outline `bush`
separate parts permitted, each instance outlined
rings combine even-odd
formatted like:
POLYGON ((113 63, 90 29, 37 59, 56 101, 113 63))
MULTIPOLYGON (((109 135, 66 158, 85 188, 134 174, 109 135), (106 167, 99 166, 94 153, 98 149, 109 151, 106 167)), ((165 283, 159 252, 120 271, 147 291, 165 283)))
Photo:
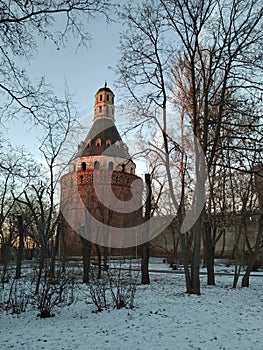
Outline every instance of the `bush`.
POLYGON ((132 309, 134 306, 134 301, 136 290, 136 286, 138 275, 133 275, 131 270, 122 270, 120 266, 118 269, 108 269, 103 275, 101 279, 97 279, 93 269, 91 273, 91 281, 89 285, 89 289, 91 298, 93 302, 97 308, 97 312, 113 307, 117 309, 126 308, 132 309))
POLYGON ((0 303, 1 309, 12 313, 13 314, 19 314, 26 311, 26 308, 30 301, 32 293, 27 282, 22 279, 13 279, 10 283, 6 284, 2 283, 1 290, 1 301, 0 303))
POLYGON ((49 271, 45 271, 42 278, 40 285, 39 294, 35 295, 35 299, 37 307, 40 312, 38 315, 40 318, 44 318, 51 317, 55 316, 52 311, 54 307, 61 304, 65 304, 70 305, 74 300, 74 290, 75 280, 73 276, 60 273, 57 276, 55 280, 49 279, 49 271))

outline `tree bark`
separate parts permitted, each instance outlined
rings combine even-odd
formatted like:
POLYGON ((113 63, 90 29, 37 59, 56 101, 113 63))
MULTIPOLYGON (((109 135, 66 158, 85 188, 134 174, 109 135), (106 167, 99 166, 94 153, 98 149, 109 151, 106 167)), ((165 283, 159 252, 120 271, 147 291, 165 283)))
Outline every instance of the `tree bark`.
POLYGON ((207 275, 207 284, 210 285, 215 285, 214 263, 214 254, 215 248, 212 242, 211 233, 211 226, 210 222, 207 222, 204 224, 205 228, 205 255, 206 259, 207 275))
POLYGON ((199 274, 200 268, 200 260, 201 240, 201 230, 202 214, 201 214, 198 219, 195 225, 194 226, 194 243, 192 260, 191 267, 191 294, 201 295, 200 294, 200 278, 199 274))
POLYGON ((59 226, 58 226, 54 244, 52 244, 51 251, 50 271, 50 278, 54 279, 55 278, 56 262, 56 257, 58 250, 59 246, 60 234, 60 230, 59 226))
POLYGON ((233 284, 233 285, 234 290, 237 286, 237 285, 239 278, 241 270, 241 266, 236 264, 235 266, 235 270, 233 284))
POLYGON ((103 267, 104 271, 107 271, 109 267, 108 264, 109 248, 105 246, 103 248, 103 267))
MULTIPOLYGON (((149 269, 149 243, 148 241, 142 245, 142 249, 141 268, 141 284, 150 284, 149 269)), ((149 174, 145 174, 145 182, 147 187, 148 193, 146 201, 145 218, 145 222, 148 222, 148 224, 151 217, 151 206, 152 196, 151 179, 151 175, 149 174)), ((147 230, 148 230, 148 226, 146 223, 147 230)), ((148 236, 148 232, 146 233, 148 236)))
POLYGON ((97 279, 101 279, 102 271, 102 261, 100 247, 97 243, 96 245, 96 249, 98 262, 98 266, 97 279))
POLYGON ((141 284, 150 284, 149 269, 149 243, 147 242, 142 245, 142 250, 141 269, 141 284))
MULTIPOLYGON (((183 262, 185 279, 186 285, 186 292, 189 294, 191 294, 191 278, 188 263, 189 265, 189 251, 187 241, 187 236, 186 238, 187 233, 182 233, 180 230, 180 240, 181 246, 182 258, 183 262)), ((181 211, 182 211, 181 207, 179 207, 178 210, 178 216, 179 224, 179 228, 182 227, 183 221, 183 216, 181 211)))
POLYGON ((90 271, 90 264, 91 246, 91 242, 85 239, 86 238, 81 238, 82 242, 82 247, 83 265, 83 283, 89 283, 90 271))
POLYGON ((259 226, 257 236, 253 253, 250 256, 245 274, 242 279, 242 287, 249 287, 249 280, 250 274, 257 260, 258 255, 260 251, 261 239, 262 241, 263 233, 263 213, 262 213, 259 220, 259 226))
POLYGON ((24 242, 23 228, 23 224, 22 215, 18 215, 17 217, 18 223, 19 241, 19 246, 17 251, 16 270, 15 278, 17 279, 21 278, 21 268, 23 256, 24 242))
POLYGON ((1 249, 1 263, 3 263, 3 268, 1 278, 1 283, 5 283, 7 280, 6 275, 7 275, 9 255, 9 246, 5 243, 3 243, 1 249))
POLYGON ((44 268, 45 256, 45 248, 43 244, 42 244, 40 248, 40 254, 39 263, 39 267, 37 279, 35 291, 36 296, 38 293, 39 295, 39 290, 42 274, 44 268))

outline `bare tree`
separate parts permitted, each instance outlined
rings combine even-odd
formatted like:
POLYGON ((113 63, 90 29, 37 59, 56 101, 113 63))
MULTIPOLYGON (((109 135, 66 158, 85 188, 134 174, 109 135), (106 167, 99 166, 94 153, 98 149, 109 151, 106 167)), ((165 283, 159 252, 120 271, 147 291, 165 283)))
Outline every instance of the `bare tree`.
POLYGON ((258 227, 258 231, 255 239, 254 246, 252 249, 250 246, 250 253, 248 262, 245 274, 243 277, 242 282, 242 287, 249 287, 249 280, 250 274, 257 260, 259 255, 263 248, 263 198, 262 193, 263 195, 263 189, 262 185, 263 181, 263 169, 261 164, 254 169, 256 173, 255 178, 255 182, 256 190, 258 193, 260 209, 261 213, 259 218, 258 227))
POLYGON ((106 12, 111 8, 108 0, 72 0, 68 1, 60 0, 46 0, 42 1, 32 0, 27 1, 0 1, 1 12, 0 15, 0 35, 1 39, 0 56, 0 73, 1 79, 0 90, 5 100, 1 107, 1 117, 17 117, 20 111, 25 112, 28 118, 32 118, 34 122, 40 121, 44 111, 50 109, 50 99, 54 97, 43 76, 36 84, 31 81, 25 68, 20 68, 18 62, 24 59, 27 64, 37 52, 40 41, 50 40, 58 50, 65 46, 70 36, 72 36, 78 40, 77 46, 89 44, 91 38, 86 26, 87 20, 96 18, 100 15, 106 17, 106 12))
POLYGON ((0 235, 1 259, 4 264, 4 269, 2 278, 4 281, 8 257, 8 252, 14 244, 17 236, 17 215, 20 214, 13 196, 12 193, 16 193, 18 196, 27 188, 29 183, 35 176, 36 172, 33 166, 33 161, 30 155, 20 148, 14 148, 7 140, 1 139, 0 144, 1 144, 0 159, 0 177, 1 181, 0 192, 0 235))
MULTIPOLYGON (((197 194, 202 202, 205 192, 203 177, 205 169, 201 161, 203 153, 206 159, 208 172, 211 172, 219 148, 222 144, 223 126, 231 115, 230 100, 234 93, 241 101, 245 96, 247 104, 259 104, 262 88, 257 74, 262 71, 261 48, 261 27, 262 9, 259 1, 206 1, 198 2, 187 0, 161 1, 146 2, 141 6, 126 6, 122 14, 124 19, 128 24, 128 29, 123 36, 122 48, 123 52, 122 63, 119 70, 123 86, 128 88, 138 105, 142 108, 142 101, 147 102, 147 108, 141 109, 140 116, 144 116, 144 120, 152 118, 162 130, 164 155, 171 196, 180 216, 180 210, 183 199, 177 203, 173 191, 173 181, 170 171, 170 156, 174 141, 168 133, 167 106, 168 96, 167 85, 170 67, 173 66, 174 96, 179 116, 182 114, 195 135, 194 148, 196 159, 197 194), (151 107, 156 113, 150 115, 151 107), (169 42, 169 38, 173 38, 173 43, 169 42), (178 58, 174 65, 174 57, 178 58), (173 62, 170 57, 173 52, 173 62), (160 109, 159 117, 156 111, 160 109)), ((186 278, 189 292, 199 294, 200 290, 199 274, 201 239, 202 214, 192 228, 193 238, 193 248, 190 274, 185 263, 186 278)))
MULTIPOLYGON (((178 216, 181 227, 185 218, 184 196, 185 184, 184 182, 185 166, 181 166, 181 193, 177 201, 171 167, 171 156, 179 154, 184 158, 183 152, 181 152, 180 146, 169 133, 169 124, 167 112, 167 86, 169 62, 173 50, 167 50, 165 43, 165 36, 167 29, 163 20, 163 9, 158 7, 156 3, 146 3, 143 8, 138 7, 133 9, 130 6, 125 8, 123 14, 124 19, 129 22, 130 33, 123 37, 122 45, 123 55, 119 69, 121 81, 125 87, 129 90, 138 108, 137 112, 144 121, 151 120, 156 124, 160 131, 162 142, 160 148, 155 148, 154 152, 158 153, 160 160, 165 167, 171 200, 174 209, 178 210, 178 216)), ((185 271, 187 292, 200 294, 200 289, 198 285, 194 287, 194 280, 198 282, 198 269, 194 263, 192 266, 193 272, 191 278, 188 266, 188 260, 189 256, 186 243, 187 239, 187 234, 181 233, 181 245, 185 271)), ((195 242, 196 251, 200 251, 200 240, 196 239, 195 242)))
POLYGON ((52 109, 50 109, 49 114, 41 115, 42 133, 42 140, 39 148, 45 161, 40 170, 38 179, 31 184, 30 188, 23 192, 23 196, 19 196, 15 199, 20 203, 27 206, 32 216, 36 230, 36 240, 40 249, 39 268, 38 281, 36 285, 36 293, 38 293, 41 278, 45 259, 48 255, 51 261, 50 270, 51 277, 54 277, 55 267, 55 256, 57 252, 59 236, 58 224, 61 218, 59 214, 59 179, 67 164, 63 162, 64 147, 66 139, 73 128, 76 119, 70 108, 70 100, 67 96, 65 102, 61 101, 53 101, 52 109))

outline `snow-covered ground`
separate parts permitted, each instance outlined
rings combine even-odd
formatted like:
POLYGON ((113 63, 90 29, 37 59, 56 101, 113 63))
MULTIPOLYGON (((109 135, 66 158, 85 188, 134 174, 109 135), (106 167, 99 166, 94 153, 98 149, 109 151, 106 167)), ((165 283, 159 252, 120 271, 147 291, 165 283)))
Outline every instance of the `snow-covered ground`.
MULTIPOLYGON (((184 276, 176 274, 151 273, 151 284, 147 286, 138 285, 135 300, 135 308, 131 310, 125 309, 104 311, 99 313, 93 312, 96 308, 90 301, 86 293, 80 293, 77 301, 69 306, 57 307, 54 311, 56 317, 43 319, 38 318, 35 309, 15 316, 0 312, 0 349, 34 350, 41 349, 73 350, 77 349, 102 350, 142 350, 146 349, 171 350, 178 349, 182 350, 193 349, 208 350, 231 349, 246 350, 263 350, 263 277, 251 277, 251 288, 231 289, 233 277, 225 276, 216 276, 217 287, 206 286, 206 277, 202 275, 202 296, 190 296, 185 293, 184 276)), ((158 268, 158 262, 154 261, 151 267, 158 268)), ((159 263, 159 268, 168 268, 159 263)))

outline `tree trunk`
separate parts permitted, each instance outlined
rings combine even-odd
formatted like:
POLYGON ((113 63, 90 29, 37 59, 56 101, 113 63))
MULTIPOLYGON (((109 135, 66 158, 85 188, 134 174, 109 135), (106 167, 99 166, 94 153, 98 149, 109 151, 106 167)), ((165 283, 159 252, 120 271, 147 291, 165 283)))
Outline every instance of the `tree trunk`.
POLYGON ((17 218, 18 222, 19 240, 19 246, 17 251, 16 270, 15 278, 17 279, 21 278, 21 268, 23 256, 24 243, 23 230, 23 224, 22 215, 18 215, 17 218))
POLYGON ((207 221, 205 224, 205 255, 206 259, 207 275, 207 284, 210 285, 215 285, 214 263, 214 252, 215 248, 212 242, 211 231, 211 226, 210 222, 207 221))
POLYGON ((43 244, 42 244, 40 248, 40 254, 39 263, 39 267, 37 279, 35 291, 36 296, 38 293, 39 295, 39 290, 42 274, 44 268, 45 256, 45 248, 43 244))
POLYGON ((249 280, 250 274, 257 260, 258 255, 260 251, 261 239, 262 241, 263 233, 263 213, 262 213, 259 220, 259 226, 257 236, 253 253, 250 256, 248 264, 246 270, 245 274, 242 279, 242 287, 249 287, 249 280))
POLYGON ((82 242, 82 247, 83 265, 83 283, 87 283, 89 282, 90 272, 90 264, 91 246, 91 242, 85 239, 86 238, 81 238, 82 242))
MULTIPOLYGON (((189 265, 189 252, 188 245, 187 241, 188 241, 187 237, 187 233, 182 233, 180 230, 180 240, 181 246, 182 258, 183 262, 185 279, 186 285, 186 290, 188 294, 191 294, 191 278, 188 263, 189 265)), ((180 206, 178 209, 178 213, 179 227, 182 227, 183 221, 182 209, 180 206)))
POLYGON ((97 243, 96 245, 96 249, 98 262, 98 266, 97 279, 101 279, 102 271, 102 261, 100 247, 97 243))
POLYGON ((58 251, 59 246, 60 234, 60 230, 58 226, 57 232, 55 237, 55 241, 53 245, 52 243, 51 249, 51 253, 50 270, 50 278, 54 279, 55 277, 56 260, 56 256, 58 251))
POLYGON ((62 218, 59 224, 60 237, 59 242, 59 256, 61 263, 62 272, 65 273, 66 267, 66 232, 68 232, 68 226, 66 226, 65 220, 66 219, 62 218))
POLYGON ((150 284, 149 271, 149 243, 147 242, 142 245, 142 250, 141 267, 141 284, 150 284))
POLYGON ((200 270, 200 260, 201 240, 201 228, 202 216, 201 214, 193 228, 194 230, 194 243, 192 260, 191 267, 191 293, 193 294, 200 295, 200 278, 199 274, 200 270))
POLYGON ((9 246, 7 244, 3 243, 1 249, 1 257, 2 257, 1 261, 3 264, 3 269, 1 279, 1 283, 5 283, 7 281, 6 274, 7 276, 8 264, 9 246))
MULTIPOLYGON (((141 284, 150 284, 149 269, 149 242, 147 242, 142 245, 141 271, 141 284)), ((148 193, 146 201, 145 218, 147 232, 145 233, 148 234, 149 230, 147 223, 149 223, 149 221, 151 217, 151 206, 152 196, 151 179, 151 175, 149 174, 145 174, 145 182, 147 187, 148 193)))
POLYGON ((233 288, 235 289, 237 286, 238 281, 240 274, 241 270, 241 266, 239 265, 235 265, 235 271, 233 283, 233 288))
POLYGON ((108 247, 103 247, 103 267, 104 271, 107 271, 109 267, 108 264, 108 259, 109 251, 108 247))

